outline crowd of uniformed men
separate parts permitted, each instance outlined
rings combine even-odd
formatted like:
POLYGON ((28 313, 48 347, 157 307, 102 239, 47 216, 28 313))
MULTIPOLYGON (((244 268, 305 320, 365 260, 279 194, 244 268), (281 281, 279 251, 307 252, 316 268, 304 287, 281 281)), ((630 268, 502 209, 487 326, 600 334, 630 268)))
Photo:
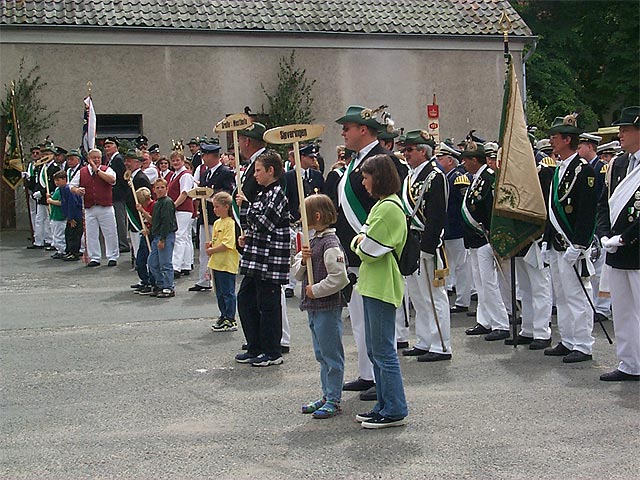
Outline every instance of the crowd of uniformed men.
MULTIPOLYGON (((418 237, 421 248, 420 268, 406 278, 406 300, 396 314, 396 338, 401 355, 425 362, 451 360, 450 314, 465 313, 477 322, 465 334, 511 345, 516 342, 571 363, 592 360, 594 324, 613 318, 619 365, 599 378, 604 381, 637 381, 640 377, 640 127, 640 107, 624 108, 615 124, 619 126, 619 140, 601 144, 602 138, 579 129, 575 116, 556 117, 546 139, 532 142, 540 182, 547 206, 548 219, 543 236, 521 250, 515 259, 518 312, 512 316, 510 267, 496 257, 489 240, 499 145, 471 134, 458 145, 448 139, 436 145, 429 133, 420 129, 398 132, 389 127, 378 111, 351 105, 340 119, 344 145, 337 147, 337 161, 327 168, 316 144, 305 145, 300 152, 305 196, 323 192, 333 200, 339 214, 335 229, 348 257, 349 272, 357 279, 360 261, 348 247, 375 202, 366 192, 359 169, 365 159, 380 153, 391 155, 403 182, 401 198, 410 221, 410 234, 418 237), (556 311, 559 341, 552 347, 551 311, 556 311), (415 341, 411 342, 409 325, 410 305, 415 309, 415 341), (522 321, 517 339, 509 337, 510 320, 522 321), (469 311, 473 294, 477 295, 477 311, 469 311)), ((168 194, 175 203, 178 227, 172 261, 176 277, 190 275, 194 264, 194 236, 199 253, 199 267, 191 293, 212 289, 207 269, 203 208, 186 193, 197 185, 232 193, 235 187, 234 168, 241 168, 243 178, 252 178, 255 159, 265 151, 264 126, 255 122, 251 129, 239 131, 240 160, 222 152, 218 140, 195 137, 188 143, 189 157, 175 149, 167 158, 142 135, 135 140, 136 148, 120 154, 118 138, 104 138, 103 149, 82 154, 77 150, 67 151, 49 142, 33 147, 25 182, 31 198, 30 211, 35 241, 27 248, 53 250, 53 258, 74 262, 84 253, 90 267, 100 266, 102 259, 99 232, 103 235, 108 266, 116 266, 121 253, 139 250, 140 237, 133 191, 151 186, 158 177, 168 180, 168 194), (82 216, 51 218, 48 207, 55 192, 54 174, 62 169, 73 192, 83 194, 82 216)), ((344 390, 361 391, 361 399, 376 399, 373 367, 367 355, 363 325, 362 299, 354 289, 348 309, 358 354, 358 378, 344 384, 344 390)), ((300 217, 293 155, 289 155, 281 183, 285 185, 294 240, 300 217)), ((282 289, 283 351, 288 351, 289 333, 284 297, 294 297, 294 279, 282 289)), ((242 182, 245 198, 256 196, 246 188, 260 188, 255 182, 242 182)), ((209 225, 217 218, 207 202, 209 225)))

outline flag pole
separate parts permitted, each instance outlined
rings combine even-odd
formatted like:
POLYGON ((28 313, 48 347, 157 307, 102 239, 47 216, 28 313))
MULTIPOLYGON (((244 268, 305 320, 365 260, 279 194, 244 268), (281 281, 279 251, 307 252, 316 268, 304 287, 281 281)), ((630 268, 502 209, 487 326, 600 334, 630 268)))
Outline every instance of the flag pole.
MULTIPOLYGON (((511 295, 511 308, 512 312, 511 317, 513 347, 517 349, 518 341, 518 322, 516 290, 516 279, 515 256, 512 255, 510 259, 510 271, 511 277, 510 281, 511 295)), ((511 57, 509 47, 509 42, 508 35, 511 28, 511 21, 504 9, 499 20, 499 24, 503 35, 504 55, 506 70, 505 78, 507 78, 511 61, 511 57)))

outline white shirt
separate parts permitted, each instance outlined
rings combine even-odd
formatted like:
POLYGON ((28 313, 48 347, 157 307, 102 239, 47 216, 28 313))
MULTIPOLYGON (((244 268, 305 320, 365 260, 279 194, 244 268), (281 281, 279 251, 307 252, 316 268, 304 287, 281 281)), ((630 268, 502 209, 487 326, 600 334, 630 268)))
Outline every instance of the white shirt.
MULTIPOLYGON (((81 169, 76 172, 76 173, 69 184, 71 188, 72 187, 80 187, 80 173, 81 169)), ((112 182, 115 182, 116 178, 116 174, 111 167, 107 167, 103 172, 112 177, 112 182)), ((90 164, 86 165, 88 169, 90 174, 93 175, 93 170, 90 164)))
MULTIPOLYGON (((187 192, 195 187, 195 182, 193 176, 188 172, 180 177, 180 192, 187 192)), ((175 171, 174 176, 178 175, 182 172, 187 170, 185 166, 180 169, 175 171)))

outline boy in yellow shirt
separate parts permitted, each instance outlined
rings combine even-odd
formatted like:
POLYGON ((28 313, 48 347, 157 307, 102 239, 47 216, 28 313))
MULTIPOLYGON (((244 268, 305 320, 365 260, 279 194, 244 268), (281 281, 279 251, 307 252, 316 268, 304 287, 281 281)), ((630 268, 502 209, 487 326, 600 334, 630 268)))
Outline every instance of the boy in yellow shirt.
POLYGON ((211 327, 214 332, 231 331, 237 331, 238 327, 235 318, 236 308, 235 277, 238 271, 240 256, 236 248, 235 221, 231 215, 232 201, 231 195, 226 192, 219 192, 213 196, 213 210, 218 219, 213 223, 212 241, 205 244, 206 252, 210 256, 208 266, 212 269, 216 295, 220 312, 220 316, 216 323, 211 327))

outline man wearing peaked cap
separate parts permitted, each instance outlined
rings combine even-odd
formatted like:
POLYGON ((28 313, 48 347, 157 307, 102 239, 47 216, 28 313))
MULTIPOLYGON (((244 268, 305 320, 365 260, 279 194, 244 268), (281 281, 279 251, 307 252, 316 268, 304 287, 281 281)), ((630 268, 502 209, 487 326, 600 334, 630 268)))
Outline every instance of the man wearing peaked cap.
MULTIPOLYGON (((209 187, 216 193, 223 191, 231 193, 235 187, 235 178, 233 172, 219 161, 221 148, 219 144, 201 143, 199 147, 202 158, 202 164, 194 171, 194 177, 199 187, 209 187)), ((206 252, 205 243, 208 237, 210 242, 212 235, 212 227, 217 217, 214 212, 211 199, 201 199, 198 205, 199 253, 199 277, 195 285, 187 289, 192 292, 208 291, 212 289, 211 278, 207 277, 208 269, 208 256, 206 252), (203 208, 207 208, 208 236, 205 231, 203 208)), ((223 327, 224 318, 218 318, 218 330, 223 327)))
POLYGON ((461 211, 462 203, 466 190, 471 185, 472 176, 466 172, 459 162, 461 152, 442 142, 436 153, 438 161, 446 175, 449 186, 449 192, 444 231, 444 241, 449 267, 449 275, 447 279, 447 288, 451 291, 455 285, 455 299, 454 306, 450 308, 450 313, 456 313, 467 312, 470 302, 472 278, 471 268, 464 243, 464 222, 461 211))
POLYGON ((616 352, 619 363, 616 369, 600 376, 601 381, 640 381, 640 375, 640 129, 640 105, 623 109, 618 120, 614 124, 620 127, 619 135, 621 146, 625 153, 615 158, 610 166, 607 174, 608 186, 604 191, 598 206, 598 233, 602 236, 601 242, 606 252, 605 262, 610 269, 608 289, 611 293, 616 339, 616 352))
POLYGON ((119 141, 114 137, 109 137, 104 140, 104 147, 105 157, 102 163, 106 163, 116 174, 116 182, 113 188, 113 195, 112 199, 116 222, 119 248, 120 253, 130 252, 129 240, 127 233, 127 221, 125 201, 129 188, 124 176, 125 168, 123 156, 118 151, 119 141))
POLYGON ((500 284, 505 279, 499 279, 493 251, 489 241, 495 182, 495 172, 486 165, 486 155, 483 145, 468 140, 465 150, 460 154, 465 168, 473 177, 471 184, 466 190, 461 209, 464 222, 464 242, 469 251, 469 260, 478 297, 476 321, 476 325, 464 331, 468 335, 485 335, 486 341, 495 341, 507 338, 509 334, 509 323, 507 309, 501 293, 500 284))
MULTIPOLYGON (((433 362, 451 359, 450 322, 449 305, 443 273, 447 267, 443 247, 443 238, 447 206, 448 184, 444 173, 433 158, 432 137, 424 130, 407 131, 405 143, 404 154, 411 171, 403 181, 401 199, 404 209, 410 216, 414 213, 408 234, 419 238, 420 250, 419 268, 412 274, 406 277, 407 291, 416 311, 415 326, 417 341, 414 347, 403 351, 403 356, 417 356, 419 362, 433 362)), ((398 339, 404 331, 398 328, 398 318, 396 318, 396 330, 398 339)))
POLYGON ((151 156, 152 164, 156 164, 160 157, 160 148, 158 144, 153 144, 147 150, 151 156))
POLYGON ((36 219, 34 229, 34 246, 51 250, 55 250, 50 245, 53 240, 49 210, 47 206, 47 193, 53 193, 56 187, 53 181, 53 175, 61 169, 56 160, 56 146, 51 142, 46 142, 41 149, 43 156, 53 156, 49 161, 35 170, 34 192, 33 197, 37 201, 36 219))
MULTIPOLYGON (((605 177, 607 166, 599 157, 597 153, 597 148, 602 138, 599 136, 587 133, 582 133, 579 138, 578 153, 580 157, 586 160, 593 167, 596 177, 596 185, 595 190, 597 199, 601 196, 605 181, 605 177)), ((595 272, 590 279, 592 287, 594 291, 593 296, 596 312, 594 317, 594 321, 599 322, 608 320, 611 308, 610 298, 599 295, 599 286, 601 273, 604 263, 604 255, 601 253, 597 235, 594 239, 592 252, 591 256, 594 263, 595 272)))
POLYGON ((147 150, 148 148, 148 138, 143 135, 139 135, 134 141, 134 142, 136 146, 139 150, 147 150))
MULTIPOLYGON (((349 247, 354 237, 362 228, 371 209, 376 202, 367 192, 362 183, 363 178, 360 169, 366 159, 378 154, 390 155, 396 166, 401 180, 406 176, 408 169, 392 152, 383 148, 377 138, 379 133, 389 126, 379 122, 376 117, 384 109, 380 108, 374 110, 356 105, 350 105, 344 115, 337 119, 336 123, 342 125, 342 133, 346 148, 355 152, 349 164, 344 167, 344 173, 339 179, 336 189, 336 198, 332 198, 337 208, 338 216, 336 227, 336 233, 347 254, 350 272, 358 275, 360 260, 349 247)), ((358 366, 359 378, 345 384, 343 389, 353 391, 363 391, 372 389, 374 382, 373 366, 368 357, 365 335, 363 300, 359 293, 354 289, 351 299, 348 305, 354 338, 358 352, 358 366)))
POLYGON ((592 335, 594 315, 587 296, 592 296, 592 288, 588 280, 594 271, 590 256, 590 251, 595 225, 597 199, 595 193, 596 183, 595 172, 589 163, 578 155, 577 150, 582 129, 577 126, 577 114, 571 114, 564 117, 556 117, 549 131, 553 154, 558 159, 549 197, 547 222, 542 247, 542 255, 550 266, 553 288, 556 298, 558 326, 561 340, 554 348, 546 349, 544 353, 550 356, 562 356, 564 364, 591 360, 594 339, 592 335))
POLYGON ((608 165, 613 158, 620 152, 620 145, 619 141, 614 140, 614 141, 604 144, 598 146, 597 151, 599 157, 604 163, 608 165))

